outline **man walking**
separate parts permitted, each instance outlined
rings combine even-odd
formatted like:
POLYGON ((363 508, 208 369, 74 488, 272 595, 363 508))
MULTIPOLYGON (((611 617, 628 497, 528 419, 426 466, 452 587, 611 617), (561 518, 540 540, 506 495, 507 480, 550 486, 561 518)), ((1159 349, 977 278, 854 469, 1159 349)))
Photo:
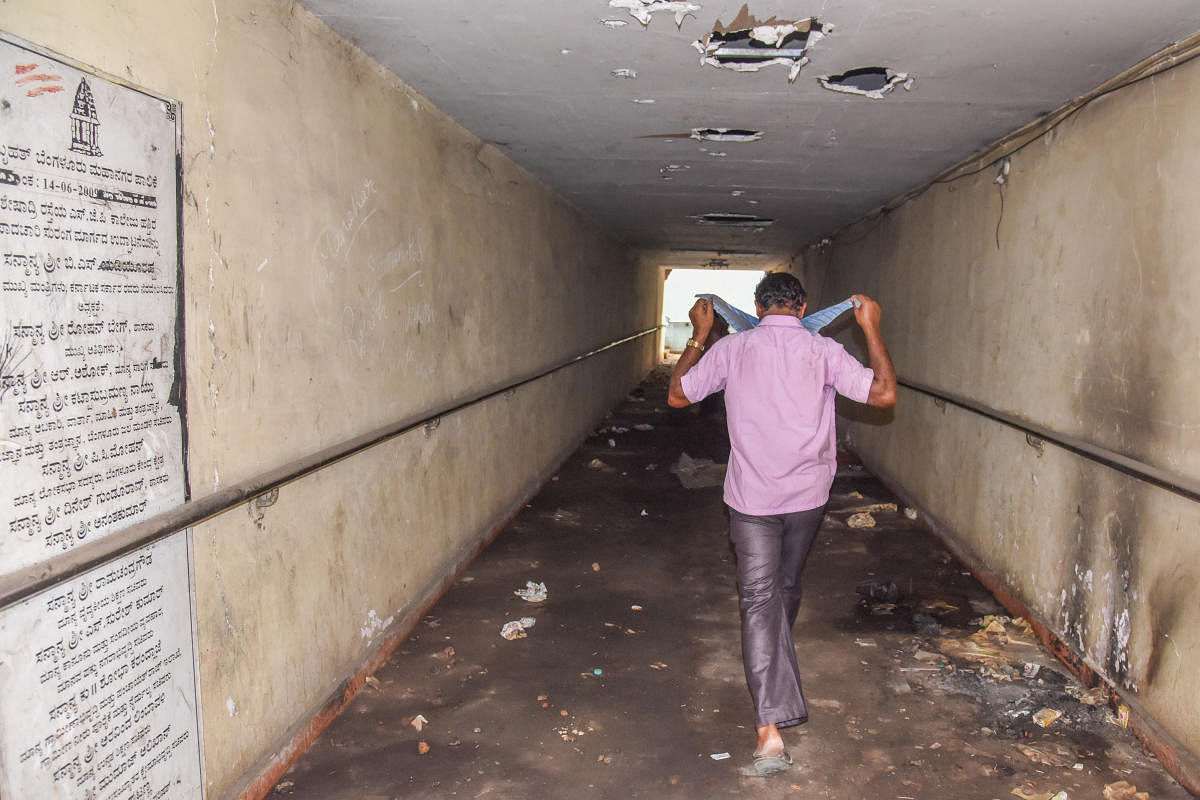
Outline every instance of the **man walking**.
POLYGON ((836 468, 834 396, 838 394, 879 408, 896 404, 896 374, 879 330, 881 307, 865 295, 855 295, 855 317, 866 338, 870 368, 864 367, 836 341, 810 333, 799 324, 807 306, 801 281, 789 273, 767 274, 755 289, 755 307, 761 322, 756 328, 718 340, 701 359, 714 317, 711 301, 699 299, 690 312, 694 332, 672 373, 668 404, 679 409, 724 389, 731 450, 723 496, 729 508, 731 539, 736 553, 744 669, 755 707, 757 743, 750 774, 767 775, 790 768, 779 728, 802 723, 808 719, 791 632, 799 610, 801 594, 800 575, 824 513, 836 468))

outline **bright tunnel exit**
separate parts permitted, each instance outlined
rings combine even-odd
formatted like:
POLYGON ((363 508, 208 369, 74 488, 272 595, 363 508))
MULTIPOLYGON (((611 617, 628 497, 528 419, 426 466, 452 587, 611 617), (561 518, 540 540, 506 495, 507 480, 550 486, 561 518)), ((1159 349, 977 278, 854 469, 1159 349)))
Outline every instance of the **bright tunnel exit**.
POLYGON ((688 313, 695 301, 697 294, 716 294, 733 306, 754 313, 754 289, 765 273, 759 270, 669 269, 666 275, 663 292, 664 349, 670 352, 681 352, 691 334, 691 328, 688 313))

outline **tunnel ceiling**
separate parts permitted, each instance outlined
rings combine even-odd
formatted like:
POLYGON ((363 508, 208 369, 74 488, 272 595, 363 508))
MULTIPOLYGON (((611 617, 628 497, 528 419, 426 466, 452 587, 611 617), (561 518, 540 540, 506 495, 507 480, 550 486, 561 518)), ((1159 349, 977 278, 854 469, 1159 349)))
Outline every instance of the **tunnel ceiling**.
POLYGON ((919 2, 915 0, 823 0, 819 2, 733 2, 649 0, 302 0, 309 9, 481 138, 500 148, 628 244, 656 252, 671 265, 767 266, 784 261, 804 245, 817 242, 998 138, 1104 82, 1147 56, 1200 29, 1200 5, 1194 0, 1152 0, 1134 5, 1106 0, 1009 0, 1003 3, 919 2))

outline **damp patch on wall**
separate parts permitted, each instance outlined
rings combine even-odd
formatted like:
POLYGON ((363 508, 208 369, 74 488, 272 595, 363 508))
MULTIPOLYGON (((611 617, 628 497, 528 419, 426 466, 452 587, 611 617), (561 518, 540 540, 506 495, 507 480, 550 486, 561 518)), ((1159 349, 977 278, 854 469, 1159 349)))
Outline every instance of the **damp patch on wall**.
POLYGON ((888 68, 880 67, 866 67, 846 71, 838 75, 820 76, 817 79, 826 90, 862 96, 874 99, 881 99, 898 86, 903 86, 906 91, 911 91, 915 77, 903 72, 896 72, 888 68))

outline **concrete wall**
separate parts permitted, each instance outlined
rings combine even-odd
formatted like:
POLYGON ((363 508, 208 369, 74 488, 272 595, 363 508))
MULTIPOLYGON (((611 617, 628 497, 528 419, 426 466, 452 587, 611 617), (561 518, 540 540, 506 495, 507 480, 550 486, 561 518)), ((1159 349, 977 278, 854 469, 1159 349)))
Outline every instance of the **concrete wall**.
MULTIPOLYGON (((0 5, 0 28, 183 102, 184 124, 186 354, 193 498, 381 426, 519 376, 656 324, 659 280, 560 198, 289 1, 243 0, 78 3, 71 0, 11 0, 0 5)), ((657 338, 651 335, 442 420, 437 429, 406 435, 284 488, 277 503, 257 514, 242 506, 195 528, 195 572, 204 749, 209 798, 226 797, 261 768, 362 663, 385 630, 422 606, 459 561, 542 480, 653 362, 657 338)))
MULTIPOLYGON (((1200 135, 1200 63, 1193 63, 1102 98, 1014 156, 1002 207, 994 169, 933 188, 888 215, 863 222, 839 238, 828 253, 808 253, 810 266, 825 265, 823 301, 863 290, 882 302, 884 333, 901 375, 1191 478, 1200 478, 1200 405, 1195 400, 1200 364, 1200 150, 1194 145, 1200 135)), ((1036 615, 1194 754, 1200 752, 1200 697, 1195 680, 1200 644, 1200 504, 1049 444, 1040 455, 1023 433, 913 391, 903 390, 890 424, 849 423, 849 433, 864 458, 931 514, 970 558, 1000 578, 1036 615)))

